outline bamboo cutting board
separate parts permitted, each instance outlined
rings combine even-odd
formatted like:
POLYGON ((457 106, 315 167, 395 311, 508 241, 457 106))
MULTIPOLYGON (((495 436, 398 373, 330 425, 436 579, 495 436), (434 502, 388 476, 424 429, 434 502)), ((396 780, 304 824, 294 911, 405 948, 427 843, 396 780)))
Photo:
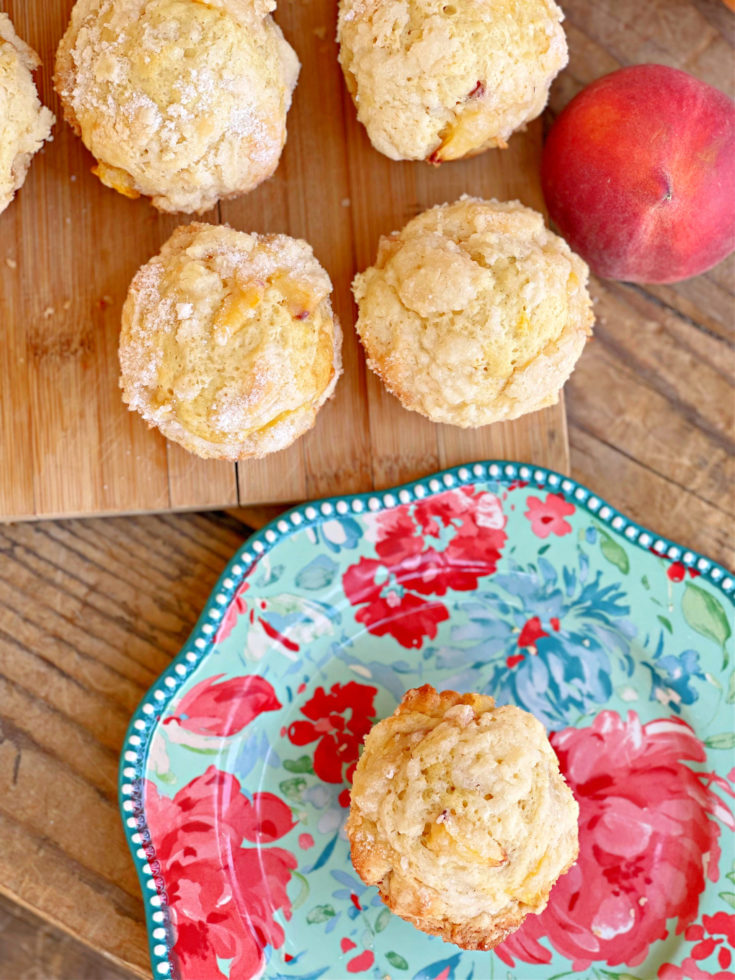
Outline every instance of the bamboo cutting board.
POLYGON ((470 431, 435 425, 402 408, 366 369, 355 331, 350 286, 353 273, 374 261, 379 236, 398 228, 422 209, 466 194, 519 200, 540 210, 543 206, 538 177, 541 137, 538 123, 511 139, 510 148, 436 169, 422 163, 393 163, 372 150, 344 88, 335 45, 336 0, 291 0, 283 2, 276 17, 301 59, 302 69, 288 121, 289 139, 277 174, 250 195, 221 205, 202 218, 248 231, 283 232, 308 239, 335 284, 334 305, 345 329, 344 374, 333 400, 320 412, 315 429, 287 450, 260 461, 231 464, 202 461, 166 441, 123 406, 118 388, 117 341, 121 306, 132 274, 188 216, 161 216, 144 200, 130 201, 103 187, 89 171, 94 161, 64 122, 51 83, 55 48, 68 20, 73 0, 0 0, 0 9, 10 14, 20 35, 39 52, 44 66, 36 76, 43 101, 58 114, 53 141, 35 159, 26 183, 0 221, 0 520, 291 502, 317 496, 365 491, 416 478, 442 467, 481 458, 505 457, 568 470, 568 451, 563 404, 516 421, 470 431))

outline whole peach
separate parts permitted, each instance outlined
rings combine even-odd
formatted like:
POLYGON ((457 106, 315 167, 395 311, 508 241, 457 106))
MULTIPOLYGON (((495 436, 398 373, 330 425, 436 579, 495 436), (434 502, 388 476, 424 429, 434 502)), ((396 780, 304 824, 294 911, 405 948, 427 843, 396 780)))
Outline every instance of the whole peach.
POLYGON ((557 119, 548 136, 542 159, 542 185, 549 213, 573 249, 585 259, 596 274, 604 278, 653 283, 675 282, 698 274, 717 264, 735 248, 735 103, 723 93, 684 72, 660 65, 648 64, 621 69, 592 83, 574 98, 557 119))

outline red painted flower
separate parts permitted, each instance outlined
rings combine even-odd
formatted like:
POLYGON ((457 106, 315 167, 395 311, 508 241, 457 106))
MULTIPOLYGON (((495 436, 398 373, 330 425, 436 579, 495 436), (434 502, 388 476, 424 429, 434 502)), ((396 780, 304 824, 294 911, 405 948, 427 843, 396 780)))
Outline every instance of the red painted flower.
POLYGON ((539 617, 536 616, 529 619, 522 628, 518 638, 517 644, 519 648, 529 648, 533 654, 537 653, 536 643, 538 639, 550 636, 543 628, 539 617))
POLYGON ((729 969, 733 960, 732 950, 735 946, 735 915, 719 912, 714 915, 703 915, 701 925, 692 925, 686 929, 685 938, 695 944, 681 965, 665 964, 660 967, 657 976, 659 980, 734 980, 735 976, 729 969), (717 951, 717 960, 722 972, 713 973, 700 967, 699 963, 710 956, 717 951))
POLYGON ((494 573, 506 540, 505 519, 500 502, 494 494, 463 487, 414 504, 401 506, 385 513, 367 517, 369 535, 374 541, 378 559, 363 558, 344 573, 343 583, 346 594, 354 606, 361 606, 355 617, 374 635, 390 635, 406 648, 420 648, 425 638, 436 638, 439 623, 449 618, 445 604, 432 597, 444 596, 449 589, 464 591, 476 589, 480 577, 494 573))
MULTIPOLYGON (((517 642, 517 646, 533 655, 538 655, 537 640, 551 635, 543 629, 539 616, 535 616, 526 621, 519 634, 517 642)), ((506 665, 510 670, 525 660, 526 653, 511 654, 506 659, 506 665)), ((551 621, 552 628, 558 631, 560 624, 558 619, 554 617, 551 621)))
POLYGON ((145 811, 155 853, 154 872, 159 872, 171 916, 175 939, 173 953, 183 975, 203 980, 222 980, 217 958, 231 959, 230 980, 249 980, 260 975, 265 964, 264 946, 282 947, 285 933, 273 916, 278 909, 289 920, 292 912, 286 889, 297 859, 284 848, 268 846, 288 833, 294 825, 290 808, 272 793, 255 793, 251 802, 243 793, 236 777, 211 767, 170 798, 160 795, 154 783, 145 782, 145 811), (257 849, 243 846, 244 841, 259 844, 257 849))
POLYGON ((353 605, 364 606, 354 615, 357 621, 363 623, 371 634, 378 636, 390 635, 402 646, 408 648, 420 648, 425 637, 436 638, 438 623, 449 619, 449 611, 442 602, 429 600, 405 590, 396 578, 380 578, 386 573, 386 566, 379 561, 362 557, 357 564, 348 568, 343 577, 345 593, 353 605))
POLYGON ((576 865, 557 882, 545 912, 527 918, 520 930, 496 949, 502 960, 512 966, 515 958, 528 962, 551 962, 551 952, 539 941, 546 936, 556 950, 573 962, 574 970, 586 970, 593 961, 634 966, 644 961, 651 943, 667 937, 667 922, 675 917, 677 933, 687 929, 698 913, 698 897, 705 886, 705 874, 715 882, 718 877, 720 827, 713 817, 733 828, 733 815, 712 790, 712 784, 729 789, 722 778, 692 770, 683 760, 705 761, 705 751, 689 726, 679 719, 661 719, 642 725, 633 711, 626 720, 607 710, 587 729, 567 729, 550 737, 562 769, 580 805, 580 853, 576 865))
POLYGON ((527 498, 528 509, 524 515, 531 523, 532 533, 541 538, 546 538, 552 533, 558 536, 562 536, 571 532, 573 527, 564 519, 575 512, 575 506, 569 503, 559 494, 548 493, 545 501, 542 502, 539 498, 531 496, 527 498))
POLYGON ((176 706, 176 714, 165 718, 164 725, 176 721, 184 729, 201 735, 227 737, 240 731, 262 712, 280 709, 281 705, 272 686, 265 678, 255 675, 247 675, 220 681, 221 674, 206 679, 189 690, 176 706))
MULTIPOLYGON (((350 681, 345 684, 335 683, 328 692, 319 686, 312 696, 299 710, 308 720, 293 721, 286 734, 293 745, 301 746, 317 742, 313 759, 314 773, 326 783, 338 784, 344 781, 351 783, 359 755, 359 749, 375 718, 374 698, 378 690, 374 687, 350 681)), ((340 803, 345 806, 349 805, 349 796, 346 790, 340 797, 340 803)))

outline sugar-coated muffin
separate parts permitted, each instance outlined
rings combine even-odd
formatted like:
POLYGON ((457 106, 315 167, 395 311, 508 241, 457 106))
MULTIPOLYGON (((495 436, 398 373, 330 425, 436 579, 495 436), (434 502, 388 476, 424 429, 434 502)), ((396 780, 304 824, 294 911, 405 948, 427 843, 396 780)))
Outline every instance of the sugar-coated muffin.
POLYGON ((52 112, 41 104, 32 74, 41 62, 34 51, 18 37, 7 14, 0 13, 0 212, 5 210, 24 181, 33 156, 50 137, 54 119, 52 112))
POLYGON ((562 10, 551 0, 340 0, 338 26, 341 65, 359 117, 376 149, 392 159, 428 160, 435 163, 472 155, 492 147, 504 147, 511 134, 542 113, 552 81, 568 60, 562 10))
POLYGON ((248 234, 223 226, 194 223, 177 229, 163 247, 133 278, 123 310, 119 352, 123 401, 171 440, 202 457, 235 460, 282 450, 313 426, 319 408, 332 394, 341 370, 341 330, 330 304, 331 281, 306 242, 283 235, 248 234))
POLYGON ((436 690, 426 685, 406 693, 393 715, 375 725, 365 739, 364 750, 354 776, 347 829, 354 867, 366 884, 377 885, 387 907, 418 928, 467 949, 491 949, 522 924, 527 914, 542 912, 555 881, 572 866, 578 855, 578 805, 565 781, 541 722, 515 706, 495 707, 492 697, 436 690))
POLYGON ((103 183, 129 197, 148 196, 159 210, 202 213, 219 200, 248 192, 275 172, 286 137, 286 118, 299 69, 298 59, 270 15, 274 0, 78 0, 57 53, 55 82, 67 119, 98 161, 95 172, 103 183))
POLYGON ((453 204, 437 206, 411 220, 403 230, 381 239, 376 264, 355 278, 353 288, 359 311, 357 330, 367 353, 368 364, 406 407, 436 421, 469 428, 510 419, 555 403, 585 344, 594 320, 587 286, 588 268, 563 240, 545 227, 542 215, 516 202, 503 203, 465 197, 453 204))

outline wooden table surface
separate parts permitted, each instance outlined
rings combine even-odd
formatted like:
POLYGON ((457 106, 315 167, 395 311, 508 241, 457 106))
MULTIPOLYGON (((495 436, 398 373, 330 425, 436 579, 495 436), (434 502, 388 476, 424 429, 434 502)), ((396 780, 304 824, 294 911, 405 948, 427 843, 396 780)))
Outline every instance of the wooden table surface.
MULTIPOLYGON (((149 976, 142 903, 119 823, 116 796, 117 758, 128 720, 140 697, 183 644, 209 592, 231 554, 264 514, 244 511, 52 522, 0 527, 0 975, 3 980, 111 980, 149 976)), ((641 523, 733 568, 733 298, 735 263, 732 259, 705 275, 675 286, 651 287, 594 282, 597 319, 595 334, 566 390, 572 475, 641 523)), ((553 88, 549 119, 585 84, 622 64, 655 61, 683 68, 732 94, 735 17, 719 0, 564 0, 572 62, 553 88)))

